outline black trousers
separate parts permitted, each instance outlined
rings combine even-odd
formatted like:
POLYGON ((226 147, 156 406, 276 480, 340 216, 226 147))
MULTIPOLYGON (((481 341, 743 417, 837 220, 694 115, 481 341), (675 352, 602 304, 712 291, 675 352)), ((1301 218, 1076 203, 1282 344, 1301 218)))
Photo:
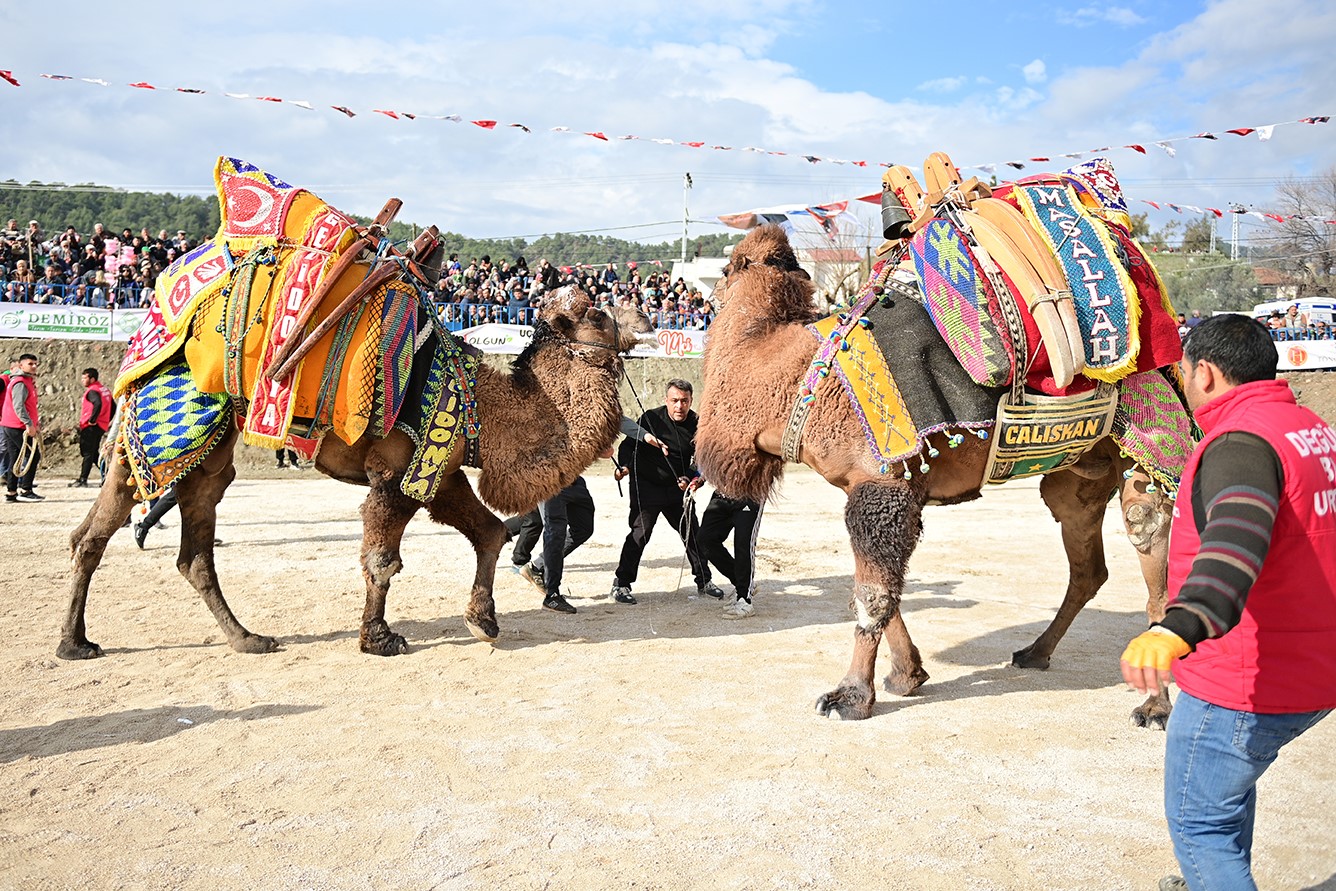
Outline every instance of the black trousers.
POLYGON ((660 516, 664 517, 681 536, 697 587, 711 580, 710 572, 699 548, 700 528, 694 510, 684 512, 682 500, 643 502, 634 497, 634 485, 629 517, 630 530, 624 542, 615 576, 615 585, 630 587, 638 577, 639 564, 644 550, 651 537, 655 523, 660 516))
POLYGON ((531 512, 506 519, 504 523, 515 543, 512 550, 511 561, 516 566, 522 566, 530 561, 533 549, 542 534, 543 524, 539 510, 536 508, 531 512))
POLYGON ((178 502, 174 486, 164 491, 164 494, 153 500, 144 518, 141 522, 145 529, 152 529, 161 518, 173 508, 177 506, 178 502))
POLYGON ((762 509, 761 504, 748 500, 728 498, 716 492, 712 497, 703 514, 700 529, 700 545, 706 557, 733 585, 739 598, 751 601, 755 587, 754 572, 756 540, 762 509), (731 555, 724 544, 731 531, 734 551, 731 555))
POLYGON ((564 571, 564 559, 592 536, 594 529, 595 505, 582 477, 578 477, 575 481, 552 498, 538 505, 542 520, 543 551, 533 562, 542 567, 547 594, 559 593, 564 571))
POLYGON ((87 482, 93 466, 98 462, 101 444, 105 431, 93 424, 82 428, 79 432, 79 443, 82 462, 80 473, 78 479, 83 482, 87 482))
POLYGON ((40 460, 40 452, 30 460, 26 471, 19 475, 23 468, 18 464, 24 438, 25 428, 0 427, 0 431, 4 438, 4 447, 7 454, 5 481, 8 494, 14 494, 19 490, 32 491, 37 465, 40 460))

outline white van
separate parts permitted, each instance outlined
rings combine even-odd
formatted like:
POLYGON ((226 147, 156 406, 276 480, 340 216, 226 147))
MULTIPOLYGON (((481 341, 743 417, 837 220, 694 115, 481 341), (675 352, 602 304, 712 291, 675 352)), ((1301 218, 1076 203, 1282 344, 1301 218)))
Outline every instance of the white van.
POLYGON ((1307 316, 1309 325, 1322 320, 1330 326, 1336 322, 1336 300, 1329 297, 1271 301, 1254 306, 1251 314, 1255 318, 1265 318, 1276 312, 1285 315, 1290 307, 1298 304, 1300 316, 1307 316))

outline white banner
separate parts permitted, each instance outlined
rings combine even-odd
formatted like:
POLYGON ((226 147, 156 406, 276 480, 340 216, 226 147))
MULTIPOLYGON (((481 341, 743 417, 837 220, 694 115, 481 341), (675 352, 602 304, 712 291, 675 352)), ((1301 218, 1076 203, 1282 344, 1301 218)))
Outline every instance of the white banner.
POLYGON ((0 303, 0 337, 129 341, 130 337, 138 328, 147 314, 145 309, 125 309, 113 310, 73 306, 18 303, 0 303))
MULTIPOLYGON (((454 332, 462 339, 486 353, 518 354, 531 342, 533 334, 532 326, 488 323, 454 332)), ((629 353, 632 358, 702 358, 706 332, 694 329, 684 330, 661 329, 656 332, 656 341, 654 345, 640 344, 629 353)))
POLYGON ((1336 369, 1336 340, 1308 340, 1304 341, 1288 341, 1276 343, 1279 355, 1278 368, 1283 371, 1307 371, 1329 369, 1336 369))

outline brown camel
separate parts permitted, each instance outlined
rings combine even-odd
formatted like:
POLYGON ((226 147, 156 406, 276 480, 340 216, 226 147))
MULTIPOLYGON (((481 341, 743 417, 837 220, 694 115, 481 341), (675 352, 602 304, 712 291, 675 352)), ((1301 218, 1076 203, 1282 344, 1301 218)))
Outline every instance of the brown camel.
MULTIPOLYGON (((875 700, 873 685, 878 643, 884 635, 893 660, 883 688, 894 694, 909 695, 927 679, 919 653, 908 634, 899 608, 908 561, 921 534, 923 505, 960 503, 980 497, 989 444, 969 435, 953 450, 940 432, 928 440, 940 453, 927 472, 908 479, 882 471, 868 449, 862 428, 833 375, 816 390, 801 445, 800 460, 848 494, 845 518, 855 560, 853 603, 857 616, 852 664, 837 687, 817 699, 817 712, 849 719, 868 718, 875 700)), ((697 440, 697 458, 704 475, 726 494, 758 500, 768 499, 783 473, 781 438, 817 343, 803 326, 815 320, 812 283, 801 269, 783 231, 769 225, 753 230, 735 249, 726 272, 722 308, 711 327, 705 353, 703 398, 697 440)), ((1138 554, 1149 593, 1147 615, 1154 621, 1164 614, 1169 503, 1140 471, 1124 478, 1132 464, 1107 437, 1071 468, 1044 476, 1039 491, 1060 527, 1071 572, 1064 600, 1050 626, 1029 646, 1013 654, 1012 663, 1019 667, 1047 669, 1052 653, 1076 615, 1107 579, 1100 524, 1111 492, 1119 492, 1125 525, 1138 554)), ((1170 708, 1164 694, 1149 699, 1132 713, 1136 724, 1163 728, 1170 708)))
MULTIPOLYGON (((623 367, 620 353, 636 345, 636 334, 649 331, 648 320, 633 311, 617 310, 618 321, 591 306, 587 295, 572 287, 557 292, 542 308, 532 343, 506 372, 480 363, 476 383, 477 408, 481 425, 479 490, 484 501, 507 514, 527 511, 574 481, 616 438, 621 415, 617 386, 623 367)), ((329 477, 370 488, 361 508, 363 527, 361 562, 367 593, 360 634, 362 652, 394 656, 408 651, 404 637, 391 631, 384 617, 390 580, 401 568, 399 547, 404 529, 423 504, 401 492, 399 484, 415 448, 411 438, 396 429, 382 440, 366 434, 351 447, 333 435, 325 437, 314 466, 329 477)), ((275 639, 250 632, 235 618, 221 591, 213 560, 216 507, 235 474, 232 452, 237 438, 234 424, 232 435, 176 484, 182 528, 177 568, 202 596, 235 651, 250 653, 273 652, 279 645, 275 639)), ((456 446, 435 496, 425 505, 431 520, 457 528, 474 547, 478 561, 464 620, 473 636, 491 643, 499 634, 492 594, 495 566, 506 536, 503 524, 476 496, 462 468, 466 448, 456 446)), ((126 522, 135 501, 129 470, 117 446, 108 480, 83 522, 71 535, 73 575, 69 608, 56 655, 69 660, 101 656, 102 649, 86 637, 85 610, 90 582, 111 536, 126 522)))

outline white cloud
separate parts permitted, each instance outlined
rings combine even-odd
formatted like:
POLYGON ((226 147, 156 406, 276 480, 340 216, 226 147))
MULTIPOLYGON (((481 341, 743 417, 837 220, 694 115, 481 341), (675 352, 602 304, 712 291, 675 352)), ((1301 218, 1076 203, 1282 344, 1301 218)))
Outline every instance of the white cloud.
POLYGON ((1021 71, 1026 82, 1030 84, 1036 84, 1043 83, 1047 78, 1046 66, 1042 59, 1036 59, 1022 67, 1021 71))
POLYGON ((919 84, 915 89, 920 91, 942 93, 955 92, 967 82, 968 78, 961 76, 946 77, 929 80, 919 84))
POLYGON ((1146 20, 1131 9, 1116 7, 1084 7, 1073 11, 1061 10, 1057 16, 1060 23, 1082 27, 1104 23, 1127 27, 1143 24, 1146 20))

